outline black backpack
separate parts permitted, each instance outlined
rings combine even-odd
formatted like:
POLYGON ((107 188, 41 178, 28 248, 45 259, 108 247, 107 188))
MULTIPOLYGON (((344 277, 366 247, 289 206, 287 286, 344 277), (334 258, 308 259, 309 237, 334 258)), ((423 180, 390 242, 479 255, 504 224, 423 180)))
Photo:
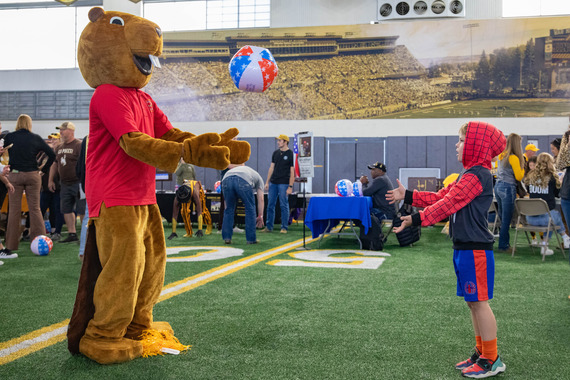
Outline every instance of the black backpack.
MULTIPOLYGON (((396 234, 399 244, 402 247, 411 245, 416 242, 420 240, 421 234, 421 226, 409 226, 402 231, 396 234)), ((392 227, 399 227, 402 222, 400 218, 402 216, 410 215, 415 211, 412 206, 404 203, 397 213, 393 220, 392 227)))
POLYGON ((384 236, 382 232, 382 226, 380 221, 375 215, 371 215, 371 225, 368 229, 367 233, 364 232, 364 228, 360 223, 360 239, 362 244, 362 248, 367 250, 378 251, 382 251, 384 244, 384 236))

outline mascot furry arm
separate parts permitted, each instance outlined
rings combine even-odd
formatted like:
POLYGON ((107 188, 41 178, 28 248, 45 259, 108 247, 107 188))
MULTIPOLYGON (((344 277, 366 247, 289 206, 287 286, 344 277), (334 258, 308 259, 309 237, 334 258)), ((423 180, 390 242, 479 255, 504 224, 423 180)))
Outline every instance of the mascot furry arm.
POLYGON ((120 12, 105 11, 97 7, 89 11, 89 22, 82 33, 78 47, 78 60, 81 73, 88 84, 95 89, 90 105, 89 130, 86 171, 86 194, 90 217, 87 243, 74 307, 68 331, 68 350, 74 354, 80 353, 102 364, 121 363, 143 356, 160 354, 162 348, 183 350, 189 347, 178 343, 168 322, 154 322, 152 312, 163 286, 166 257, 166 250, 162 221, 155 197, 155 167, 174 172, 180 157, 194 165, 224 169, 231 163, 243 163, 249 158, 250 147, 247 142, 234 140, 239 131, 233 128, 221 134, 207 133, 198 136, 175 129, 150 96, 139 90, 147 84, 162 52, 162 32, 157 25, 140 17, 120 12))
POLYGON ((232 140, 239 132, 236 128, 232 128, 220 135, 216 133, 208 133, 196 136, 191 133, 172 128, 159 139, 155 139, 145 134, 138 132, 131 132, 122 136, 120 140, 120 146, 130 156, 157 168, 170 172, 174 172, 178 163, 179 158, 183 157, 184 161, 199 166, 206 166, 221 170, 227 168, 229 163, 238 164, 245 162, 249 159, 250 150, 248 142, 232 140), (149 155, 149 152, 163 152, 159 155, 149 155))

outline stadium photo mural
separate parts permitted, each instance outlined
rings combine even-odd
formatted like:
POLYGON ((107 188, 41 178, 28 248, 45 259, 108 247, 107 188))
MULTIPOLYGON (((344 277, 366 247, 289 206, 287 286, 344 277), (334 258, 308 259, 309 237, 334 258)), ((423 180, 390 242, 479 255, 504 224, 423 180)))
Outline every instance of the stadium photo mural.
POLYGON ((213 121, 421 118, 552 117, 570 114, 570 41, 570 17, 552 17, 548 18, 518 18, 494 20, 426 20, 410 22, 386 22, 377 24, 291 28, 268 28, 165 33, 161 70, 156 70, 152 81, 145 89, 174 122, 213 121), (228 71, 229 60, 245 45, 269 49, 279 68, 271 86, 262 93, 239 91, 228 71))

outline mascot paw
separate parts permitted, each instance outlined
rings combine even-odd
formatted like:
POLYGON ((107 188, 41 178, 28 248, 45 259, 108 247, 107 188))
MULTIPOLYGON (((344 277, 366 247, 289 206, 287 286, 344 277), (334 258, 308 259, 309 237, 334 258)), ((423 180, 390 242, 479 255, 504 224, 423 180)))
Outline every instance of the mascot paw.
POLYGON ((195 235, 197 237, 203 237, 204 235, 202 230, 198 230, 195 235))
POLYGON ((206 133, 184 140, 184 161, 201 167, 208 167, 220 170, 227 168, 230 163, 230 149, 225 146, 216 146, 215 144, 220 143, 220 135, 216 133, 206 133))
POLYGON ((249 160, 251 148, 249 143, 245 141, 233 140, 238 135, 239 131, 237 128, 231 128, 226 131, 220 135, 221 139, 219 143, 214 145, 223 146, 227 146, 230 150, 230 160, 232 164, 240 164, 244 163, 249 160))
MULTIPOLYGON (((148 328, 137 325, 132 324, 128 326, 127 331, 124 337, 130 339, 137 340, 141 340, 142 338, 143 331, 148 329, 148 328)), ((168 322, 164 321, 156 321, 151 323, 150 329, 160 331, 164 331, 170 334, 174 334, 173 330, 171 326, 168 322)))
POLYGON ((80 341, 79 350, 85 356, 101 364, 110 364, 126 362, 142 356, 143 352, 143 345, 139 341, 123 338, 117 338, 113 339, 107 338, 100 338, 96 339, 88 336, 83 336, 80 341))

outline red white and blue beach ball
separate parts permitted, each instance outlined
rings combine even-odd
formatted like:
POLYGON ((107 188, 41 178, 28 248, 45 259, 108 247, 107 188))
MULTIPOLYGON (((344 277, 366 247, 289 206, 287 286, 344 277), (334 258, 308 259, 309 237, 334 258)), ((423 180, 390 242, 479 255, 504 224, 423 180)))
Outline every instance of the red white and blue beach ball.
POLYGON ((362 184, 360 180, 358 180, 353 183, 353 195, 357 197, 362 197, 363 195, 362 184))
POLYGON ((342 179, 338 181, 337 181, 335 185, 335 190, 336 194, 342 197, 347 197, 352 195, 353 189, 353 185, 351 181, 347 179, 342 179))
POLYGON ((245 45, 231 58, 229 65, 229 73, 234 83, 239 90, 250 92, 263 92, 271 85, 278 73, 278 68, 274 58, 269 50, 264 48, 249 45, 245 45))
POLYGON ((214 189, 216 193, 221 193, 221 181, 216 181, 214 185, 214 189))
POLYGON ((53 246, 53 244, 52 240, 48 237, 44 235, 40 235, 33 239, 30 247, 32 252, 36 255, 43 256, 48 255, 50 252, 53 246))

